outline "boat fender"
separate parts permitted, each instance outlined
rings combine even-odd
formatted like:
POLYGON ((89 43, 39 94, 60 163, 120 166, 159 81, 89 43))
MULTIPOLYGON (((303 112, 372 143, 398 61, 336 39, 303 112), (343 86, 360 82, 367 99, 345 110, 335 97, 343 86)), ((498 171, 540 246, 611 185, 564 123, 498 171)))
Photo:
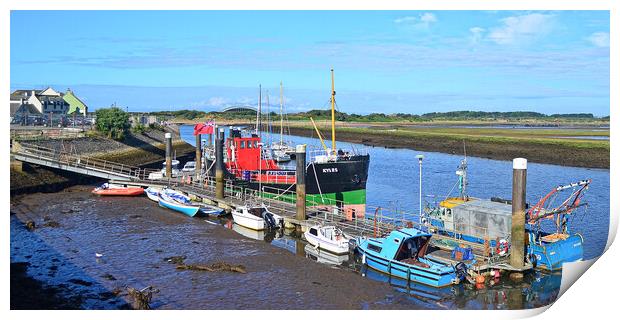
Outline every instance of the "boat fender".
POLYGON ((366 257, 365 252, 362 256, 362 264, 366 264, 366 257))
POLYGON ((496 252, 499 256, 503 256, 507 254, 510 245, 509 244, 506 239, 501 239, 498 243, 496 247, 496 252))

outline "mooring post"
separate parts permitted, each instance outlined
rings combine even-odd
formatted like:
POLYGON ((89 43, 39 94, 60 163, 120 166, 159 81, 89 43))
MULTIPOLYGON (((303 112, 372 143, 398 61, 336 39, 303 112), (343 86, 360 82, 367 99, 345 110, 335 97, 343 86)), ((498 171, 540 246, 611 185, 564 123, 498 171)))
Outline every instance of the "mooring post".
POLYGON ((306 219, 306 185, 305 181, 306 167, 306 145, 297 145, 296 148, 296 218, 301 221, 306 219))
POLYGON ((216 155, 215 153, 216 159, 216 169, 215 173, 216 187, 216 199, 224 199, 224 173, 223 169, 224 163, 223 156, 224 158, 223 146, 224 134, 224 130, 222 127, 219 132, 216 136, 215 147, 216 155))
POLYGON ((201 134, 197 134, 196 137, 196 163, 195 168, 196 178, 200 180, 201 176, 202 151, 201 146, 202 142, 201 141, 201 134))
POLYGON ((172 167, 172 134, 170 133, 165 133, 166 156, 166 175, 167 179, 171 179, 172 167))
POLYGON ((511 237, 511 242, 510 265, 515 268, 520 269, 524 268, 525 235, 525 211, 526 189, 527 163, 527 159, 521 158, 515 158, 513 161, 513 173, 512 196, 512 214, 511 237))

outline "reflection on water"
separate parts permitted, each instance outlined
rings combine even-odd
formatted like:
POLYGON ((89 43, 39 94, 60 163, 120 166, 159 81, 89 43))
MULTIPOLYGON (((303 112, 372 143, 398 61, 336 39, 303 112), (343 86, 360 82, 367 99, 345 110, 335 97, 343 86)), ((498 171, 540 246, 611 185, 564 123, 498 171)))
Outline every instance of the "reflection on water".
POLYGON ((436 288, 398 278, 393 277, 362 265, 360 255, 337 255, 324 250, 319 250, 293 233, 280 231, 255 231, 235 224, 230 220, 224 222, 224 226, 251 239, 268 242, 275 246, 286 249, 298 255, 303 256, 317 263, 358 273, 363 277, 373 280, 390 284, 396 291, 404 293, 409 300, 417 305, 422 305, 427 308, 440 309, 524 309, 541 307, 553 303, 558 296, 561 280, 561 272, 550 273, 539 271, 532 271, 525 274, 523 280, 514 283, 506 274, 497 280, 489 280, 483 285, 473 285, 468 283, 440 288, 436 288))
POLYGON ((349 261, 349 255, 337 255, 328 251, 322 250, 313 246, 308 243, 303 247, 307 257, 319 263, 322 263, 327 265, 340 266, 349 261))

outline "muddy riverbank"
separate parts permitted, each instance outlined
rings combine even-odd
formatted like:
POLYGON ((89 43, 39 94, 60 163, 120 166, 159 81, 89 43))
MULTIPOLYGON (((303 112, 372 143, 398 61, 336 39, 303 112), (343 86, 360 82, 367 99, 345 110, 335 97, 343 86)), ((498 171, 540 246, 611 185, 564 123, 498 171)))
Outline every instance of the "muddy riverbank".
POLYGON ((137 288, 151 286, 160 291, 153 296, 152 307, 158 309, 413 309, 421 308, 385 283, 367 280, 352 272, 309 261, 304 254, 294 254, 261 241, 249 239, 218 224, 207 223, 202 219, 191 218, 159 207, 145 197, 111 199, 90 195, 90 186, 76 186, 54 194, 39 193, 14 197, 11 201, 11 262, 14 275, 31 277, 41 287, 30 295, 22 294, 33 285, 11 286, 11 308, 16 309, 44 298, 51 301, 42 305, 31 304, 45 308, 109 309, 126 308, 133 300, 123 292, 126 286, 137 288), (172 256, 182 256, 185 264, 209 264, 220 261, 246 266, 247 273, 213 272, 178 270, 175 264, 168 261, 172 256), (31 232, 25 227, 26 221, 33 221, 37 227, 31 232))
MULTIPOLYGON (((470 139, 466 140, 467 155, 498 160, 509 160, 519 157, 523 157, 533 162, 567 166, 608 169, 610 165, 610 154, 608 148, 585 148, 573 147, 567 144, 558 144, 540 143, 530 140, 482 139, 470 139)), ((423 151, 441 152, 451 154, 463 154, 463 140, 441 136, 418 135, 408 132, 410 136, 405 136, 384 130, 371 130, 352 128, 346 128, 337 130, 337 140, 380 147, 397 148, 405 148, 423 151), (362 134, 357 130, 365 130, 362 134)), ((290 126, 291 135, 310 137, 316 137, 316 131, 311 128, 290 126)))

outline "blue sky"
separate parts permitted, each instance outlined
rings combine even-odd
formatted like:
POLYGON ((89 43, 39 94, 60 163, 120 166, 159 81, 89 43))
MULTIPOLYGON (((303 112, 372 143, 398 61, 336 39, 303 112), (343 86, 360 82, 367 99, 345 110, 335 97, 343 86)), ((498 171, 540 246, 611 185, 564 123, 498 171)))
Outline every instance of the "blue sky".
POLYGON ((526 110, 547 113, 591 112, 598 116, 609 116, 609 11, 554 11, 550 12, 514 11, 11 11, 11 89, 52 86, 63 91, 70 88, 93 109, 116 103, 135 111, 164 110, 190 108, 207 111, 238 104, 257 104, 259 83, 269 92, 270 104, 278 104, 278 84, 283 80, 287 110, 294 111, 328 107, 330 92, 329 70, 332 65, 336 72, 337 103, 341 111, 352 113, 420 113, 461 110, 504 111, 526 110))

